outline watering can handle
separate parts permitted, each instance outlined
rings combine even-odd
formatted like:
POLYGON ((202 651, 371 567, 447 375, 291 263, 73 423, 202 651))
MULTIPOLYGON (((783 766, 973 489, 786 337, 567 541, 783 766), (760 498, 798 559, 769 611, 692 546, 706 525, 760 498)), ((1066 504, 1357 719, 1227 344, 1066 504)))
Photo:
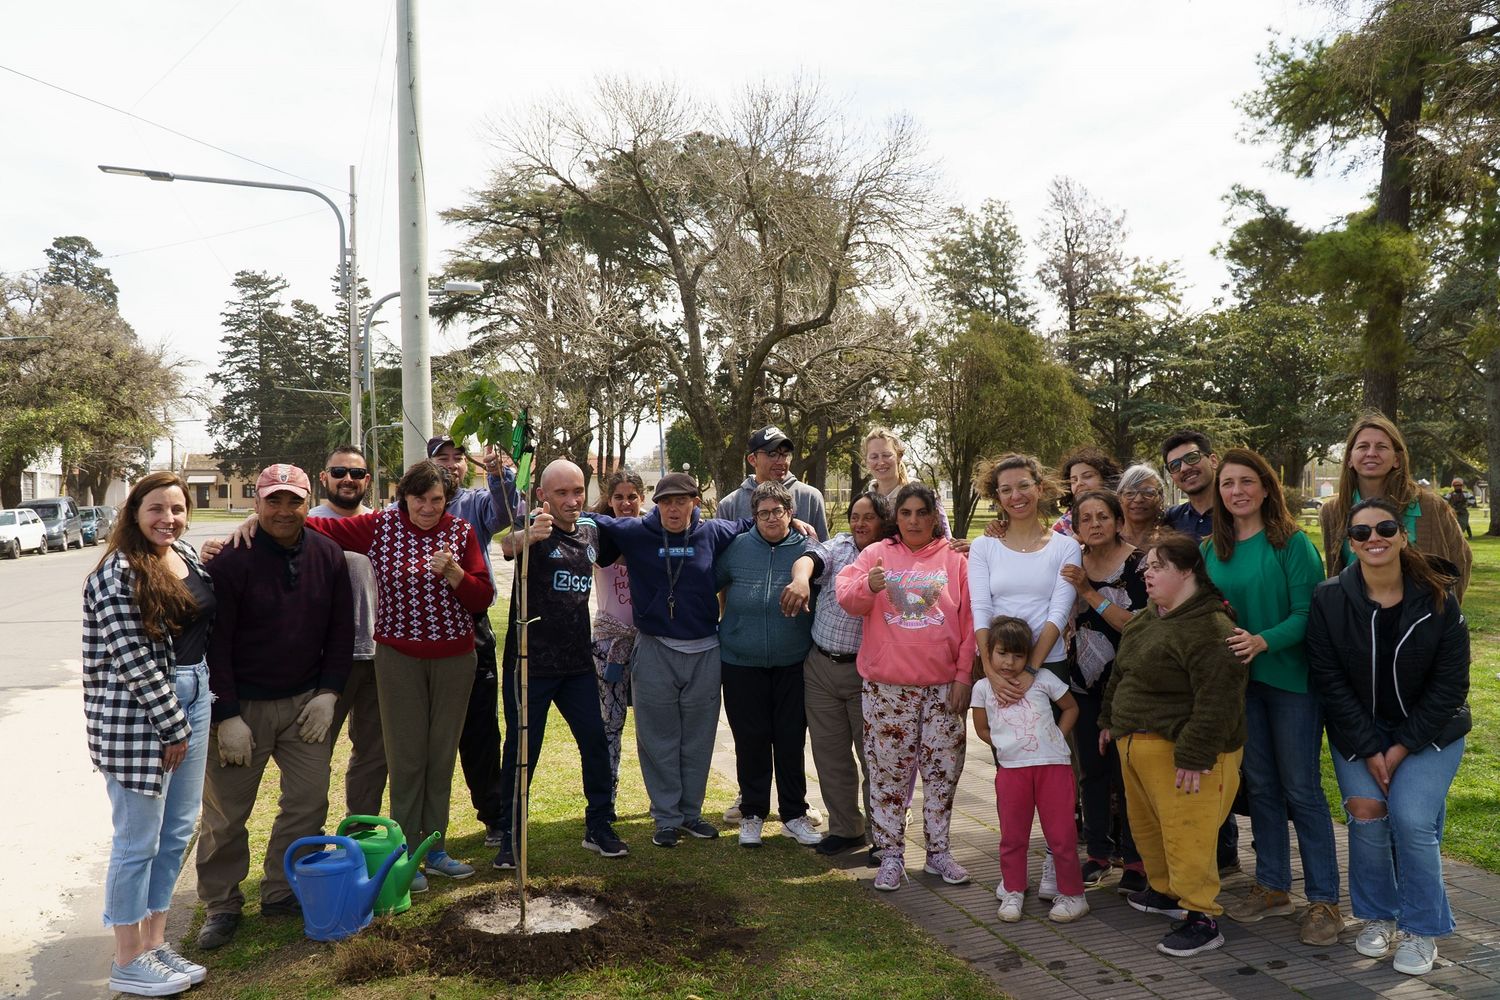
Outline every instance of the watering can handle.
POLYGON ((364 815, 350 815, 341 821, 336 831, 337 835, 343 836, 348 828, 353 825, 358 824, 376 827, 381 827, 389 831, 393 831, 397 825, 394 820, 385 817, 364 815))
POLYGON ((358 855, 361 850, 358 844, 350 838, 336 835, 332 836, 321 835, 298 838, 289 845, 284 854, 283 867, 289 882, 295 886, 297 879, 293 857, 294 853, 301 848, 309 846, 323 846, 334 844, 358 855))

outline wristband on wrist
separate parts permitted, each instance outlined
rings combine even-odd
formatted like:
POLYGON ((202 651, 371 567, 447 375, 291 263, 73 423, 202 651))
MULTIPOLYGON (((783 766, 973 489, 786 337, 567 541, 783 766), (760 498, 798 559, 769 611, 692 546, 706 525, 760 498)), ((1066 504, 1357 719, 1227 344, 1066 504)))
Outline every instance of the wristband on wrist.
POLYGON ((1094 608, 1096 613, 1102 616, 1109 607, 1113 606, 1113 602, 1107 598, 1094 608))

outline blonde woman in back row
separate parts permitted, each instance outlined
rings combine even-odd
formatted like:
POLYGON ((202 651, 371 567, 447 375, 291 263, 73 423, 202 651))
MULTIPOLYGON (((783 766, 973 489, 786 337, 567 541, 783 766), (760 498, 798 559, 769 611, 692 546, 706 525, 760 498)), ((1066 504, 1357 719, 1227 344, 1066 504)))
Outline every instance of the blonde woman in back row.
MULTIPOLYGON (((896 494, 903 485, 915 481, 904 464, 905 446, 901 439, 888 427, 878 426, 868 432, 864 440, 864 464, 873 476, 867 489, 883 494, 894 508, 896 494)), ((937 499, 937 523, 955 551, 966 552, 970 546, 968 540, 954 538, 942 501, 941 492, 934 486, 933 491, 937 499)))

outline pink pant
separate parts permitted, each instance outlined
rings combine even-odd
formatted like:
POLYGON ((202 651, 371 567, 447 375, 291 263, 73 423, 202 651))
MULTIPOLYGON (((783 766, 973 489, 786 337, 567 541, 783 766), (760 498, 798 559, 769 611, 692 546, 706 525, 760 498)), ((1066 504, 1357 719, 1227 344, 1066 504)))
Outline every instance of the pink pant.
POLYGON ((1001 830, 1000 857, 1003 884, 1007 892, 1024 892, 1027 887, 1027 856, 1033 817, 1039 814, 1044 837, 1054 857, 1059 892, 1064 895, 1079 895, 1083 893, 1074 819, 1075 786, 1072 768, 1065 763, 1033 766, 997 768, 995 783, 998 816, 1001 830))

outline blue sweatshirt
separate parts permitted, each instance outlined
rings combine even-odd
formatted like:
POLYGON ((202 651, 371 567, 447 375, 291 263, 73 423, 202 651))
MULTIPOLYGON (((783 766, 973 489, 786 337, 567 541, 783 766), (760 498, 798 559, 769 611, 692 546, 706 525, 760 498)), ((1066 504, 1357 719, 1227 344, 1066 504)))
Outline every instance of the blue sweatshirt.
POLYGON ((491 564, 490 545, 494 534, 520 520, 525 507, 516 490, 514 469, 505 467, 500 476, 487 475, 487 489, 459 487, 445 509, 451 514, 468 522, 474 529, 479 548, 493 584, 493 572, 491 564))
POLYGON ((652 636, 685 640, 701 639, 717 635, 719 611, 714 563, 717 555, 736 537, 754 526, 751 517, 733 521, 718 519, 704 520, 695 508, 686 532, 665 534, 658 509, 641 518, 621 518, 595 513, 590 515, 600 529, 599 565, 609 565, 622 556, 627 567, 636 628, 642 633, 652 636), (676 576, 675 585, 669 581, 669 574, 676 576))
POLYGON ((727 588, 724 615, 720 625, 721 661, 741 666, 770 667, 801 663, 811 647, 812 614, 808 610, 789 618, 781 610, 780 599, 783 588, 791 581, 792 564, 807 550, 807 540, 799 531, 791 530, 783 540, 772 545, 756 529, 735 538, 716 561, 717 584, 722 589, 727 588))

